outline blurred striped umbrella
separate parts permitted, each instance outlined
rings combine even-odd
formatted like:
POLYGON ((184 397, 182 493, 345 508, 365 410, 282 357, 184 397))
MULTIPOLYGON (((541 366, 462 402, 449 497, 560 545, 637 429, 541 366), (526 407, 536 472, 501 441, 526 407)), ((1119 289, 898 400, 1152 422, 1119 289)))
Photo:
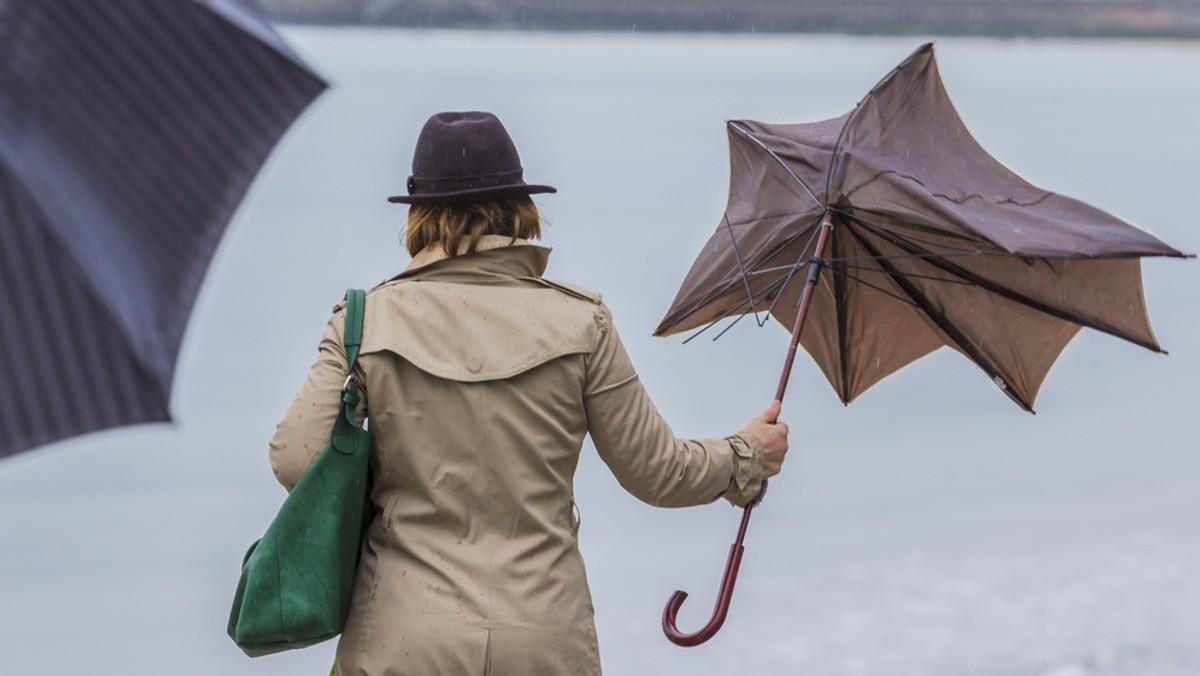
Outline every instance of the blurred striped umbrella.
POLYGON ((285 44, 253 0, 0 0, 0 457, 76 435, 121 425, 170 420, 168 403, 178 351, 191 308, 212 255, 229 220, 263 162, 288 126, 326 86, 285 44))

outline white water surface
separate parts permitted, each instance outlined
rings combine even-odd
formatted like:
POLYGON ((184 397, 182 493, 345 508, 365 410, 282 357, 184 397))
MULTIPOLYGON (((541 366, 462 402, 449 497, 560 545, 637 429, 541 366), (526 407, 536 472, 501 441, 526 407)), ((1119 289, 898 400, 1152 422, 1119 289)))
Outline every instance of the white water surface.
MULTIPOLYGON (((680 435, 730 434, 768 404, 782 361, 787 331, 743 322, 718 342, 650 338, 696 252, 719 222, 727 190, 726 118, 795 123, 840 115, 921 42, 917 39, 786 36, 604 35, 291 28, 292 43, 334 84, 279 145, 230 227, 192 317, 173 395, 174 424, 107 432, 0 461, 0 673, 16 676, 58 674, 325 675, 333 645, 250 661, 223 633, 241 556, 283 499, 268 467, 266 441, 306 371, 330 309, 346 287, 373 285, 407 263, 396 237, 406 212, 383 199, 402 190, 415 137, 426 117, 439 110, 484 109, 499 113, 520 147, 529 180, 557 185, 559 194, 538 199, 552 222, 545 240, 555 248, 548 275, 602 291, 649 391, 680 435)), ((692 592, 679 621, 686 631, 705 622, 740 513, 724 504, 676 511, 650 509, 624 493, 588 446, 576 481, 604 666, 608 674, 802 674, 818 676, 1194 676, 1200 673, 1200 263, 1153 259, 1144 264, 1147 303, 1166 357, 1087 330, 1068 347, 1042 387, 1035 417, 1020 411, 971 364, 947 349, 909 366, 844 408, 806 355, 799 358, 785 407, 795 449, 751 526, 742 574, 727 625, 711 643, 690 650, 673 647, 658 629, 662 605, 676 587, 692 592)), ((1195 201, 1200 188, 1200 43, 953 39, 939 42, 940 66, 954 102, 985 148, 1036 184, 1077 197, 1148 227, 1181 249, 1200 251, 1195 201)))

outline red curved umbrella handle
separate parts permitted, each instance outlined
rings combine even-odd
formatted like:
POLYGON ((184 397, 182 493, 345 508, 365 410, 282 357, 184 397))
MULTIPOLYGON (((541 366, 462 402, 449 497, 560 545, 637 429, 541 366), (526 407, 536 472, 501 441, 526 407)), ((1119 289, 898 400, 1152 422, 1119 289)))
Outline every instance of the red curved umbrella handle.
POLYGON ((664 633, 671 642, 682 647, 694 647, 707 641, 719 631, 727 616, 744 550, 743 541, 754 503, 744 507, 744 512, 736 541, 731 547, 714 610, 708 622, 700 630, 686 635, 678 629, 676 623, 677 614, 688 594, 681 590, 675 590, 663 611, 662 624, 664 633))
MULTIPOLYGON (((692 647, 704 643, 717 633, 726 619, 744 550, 743 542, 752 509, 760 502, 767 484, 764 479, 763 490, 745 509, 737 537, 730 551, 714 611, 708 622, 699 630, 690 634, 681 633, 675 624, 678 612, 688 595, 679 589, 673 593, 664 609, 662 620, 663 631, 670 642, 683 647, 692 647)), ((819 224, 819 232, 816 246, 809 264, 809 271, 798 308, 788 352, 780 379, 775 398, 781 402, 784 396, 802 331, 820 273, 825 264, 824 257, 832 227, 832 213, 826 210, 819 224)))

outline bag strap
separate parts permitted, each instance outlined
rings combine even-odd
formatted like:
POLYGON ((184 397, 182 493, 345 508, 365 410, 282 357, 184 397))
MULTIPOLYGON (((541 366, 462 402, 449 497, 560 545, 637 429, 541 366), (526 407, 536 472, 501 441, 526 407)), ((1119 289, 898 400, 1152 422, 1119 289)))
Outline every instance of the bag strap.
POLYGON ((347 359, 348 375, 352 373, 354 368, 362 341, 363 323, 365 308, 365 291, 361 289, 347 289, 346 296, 345 326, 343 342, 347 359))
POLYGON ((348 289, 346 293, 345 326, 343 340, 347 361, 347 377, 342 390, 338 412, 331 435, 331 443, 338 452, 345 454, 353 454, 357 449, 358 437, 354 431, 361 428, 355 412, 360 399, 359 387, 353 376, 354 369, 361 346, 365 308, 365 291, 361 289, 348 289))

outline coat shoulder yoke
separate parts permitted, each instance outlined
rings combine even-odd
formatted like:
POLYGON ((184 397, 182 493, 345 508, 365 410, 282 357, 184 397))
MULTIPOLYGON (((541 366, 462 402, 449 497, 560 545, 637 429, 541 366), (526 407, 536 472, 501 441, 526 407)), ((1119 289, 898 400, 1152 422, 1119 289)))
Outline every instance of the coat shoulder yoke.
MULTIPOLYGON (((566 355, 593 353, 605 324, 601 295, 576 286, 548 280, 535 275, 507 277, 484 275, 479 278, 414 275, 386 282, 368 291, 361 358, 375 353, 390 352, 433 376, 463 382, 476 382, 508 378, 566 355)), ((335 313, 344 309, 344 302, 335 307, 335 313)))

